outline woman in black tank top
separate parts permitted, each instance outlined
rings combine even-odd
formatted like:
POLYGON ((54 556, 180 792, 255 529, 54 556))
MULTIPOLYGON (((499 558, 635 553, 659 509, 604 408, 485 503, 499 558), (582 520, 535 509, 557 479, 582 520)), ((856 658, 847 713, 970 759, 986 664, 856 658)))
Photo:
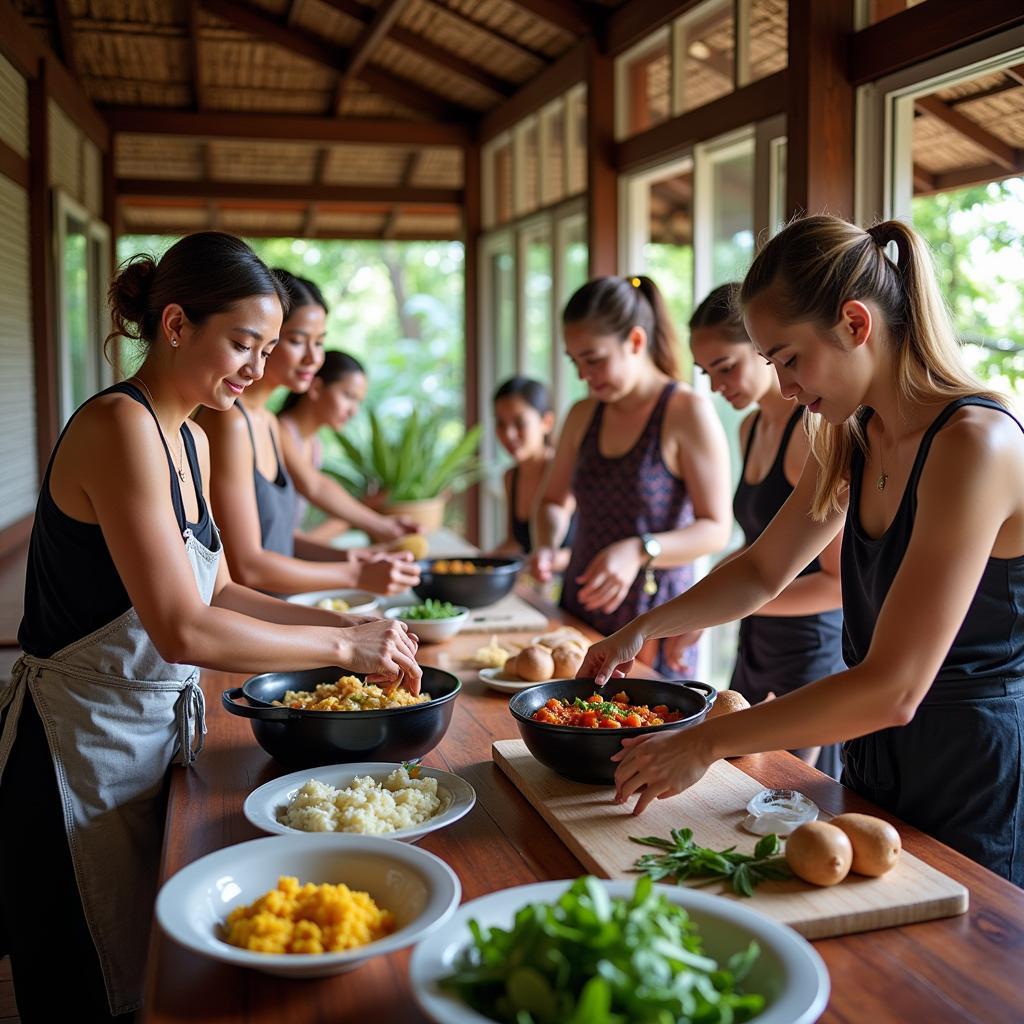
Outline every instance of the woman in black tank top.
MULTIPOLYGON (((757 539, 791 494, 809 453, 801 406, 782 396, 776 374, 755 353, 735 305, 739 284, 727 284, 714 289, 697 308, 690 320, 690 346, 696 365, 710 378, 711 388, 738 410, 757 402, 758 410, 746 418, 740 428, 743 461, 733 504, 734 515, 743 532, 745 548, 757 539)), ((729 686, 753 703, 784 694, 844 668, 841 647, 842 624, 839 560, 841 538, 837 536, 777 598, 741 621, 736 663, 729 686)), ((835 744, 792 751, 833 778, 839 778, 839 748, 835 744)), ((673 664, 672 653, 687 646, 687 636, 665 642, 669 664, 673 664)))
POLYGON ((775 365, 782 391, 814 412, 811 460, 789 500, 753 545, 680 598, 646 614, 591 650, 580 672, 603 679, 633 656, 645 639, 690 630, 747 614, 781 591, 846 523, 841 560, 845 658, 850 667, 773 701, 702 724, 681 737, 668 733, 624 746, 616 776, 619 800, 640 793, 637 808, 696 783, 715 758, 844 740, 844 785, 1019 885, 1024 885, 1024 430, 998 395, 987 393, 965 368, 935 280, 926 246, 910 227, 893 220, 866 230, 822 215, 793 223, 765 246, 747 276, 739 297, 755 348, 775 365))

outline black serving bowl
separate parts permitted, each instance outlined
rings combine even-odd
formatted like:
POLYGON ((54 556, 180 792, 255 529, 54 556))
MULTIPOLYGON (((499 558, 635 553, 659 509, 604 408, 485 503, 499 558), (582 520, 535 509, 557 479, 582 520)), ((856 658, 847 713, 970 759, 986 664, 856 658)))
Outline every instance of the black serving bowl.
POLYGON ((317 684, 335 682, 343 675, 363 676, 334 666, 304 671, 267 673, 252 677, 239 687, 224 691, 221 703, 229 713, 250 719, 257 743, 281 764, 298 770, 330 764, 370 761, 399 762, 421 757, 436 747, 447 731, 461 684, 455 675, 432 667, 423 667, 422 690, 432 696, 429 702, 395 709, 348 712, 302 710, 272 705, 289 690, 314 690, 317 684))
POLYGON ((580 782, 605 785, 613 783, 616 766, 609 758, 620 749, 623 738, 663 731, 686 729, 703 721, 715 700, 716 690, 707 683, 691 681, 664 681, 634 678, 612 679, 602 690, 597 688, 593 679, 580 678, 539 684, 516 694, 508 703, 524 741, 533 755, 542 763, 564 777, 580 782), (664 725, 614 729, 594 729, 552 725, 534 721, 531 716, 551 698, 562 700, 585 699, 596 693, 604 693, 608 699, 620 692, 626 692, 632 705, 665 706, 684 715, 678 721, 664 725))
POLYGON ((423 600, 431 598, 470 608, 482 607, 495 603, 511 591, 523 563, 521 559, 472 557, 423 560, 418 563, 421 574, 421 582, 412 588, 414 593, 423 600), (450 562, 457 561, 473 563, 477 568, 477 572, 472 574, 438 573, 432 569, 438 561, 450 562))

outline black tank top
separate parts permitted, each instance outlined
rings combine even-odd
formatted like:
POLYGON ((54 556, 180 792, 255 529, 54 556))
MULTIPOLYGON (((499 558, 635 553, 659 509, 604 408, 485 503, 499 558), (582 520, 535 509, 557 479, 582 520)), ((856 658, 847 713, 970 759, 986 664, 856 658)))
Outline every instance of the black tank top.
MULTIPOLYGON (((100 526, 74 519, 59 509, 50 492, 50 476, 55 455, 68 428, 86 403, 69 420, 51 454, 40 490, 29 548, 23 618, 17 640, 24 651, 38 657, 47 657, 121 616, 132 604, 112 559, 100 526)), ((178 475, 161 431, 169 471, 171 500, 180 531, 190 528, 197 540, 209 549, 214 547, 213 522, 203 496, 201 475, 191 430, 183 423, 180 433, 199 500, 199 522, 190 524, 186 519, 178 475)), ((119 383, 88 400, 115 393, 127 394, 155 415, 144 393, 129 382, 119 383)))
MULTIPOLYGON (((748 483, 745 478, 748 460, 762 413, 757 412, 751 427, 744 452, 741 476, 734 495, 733 508, 735 518, 743 532, 746 546, 751 545, 762 533, 792 493, 793 488, 785 476, 785 456, 794 430, 803 418, 803 408, 798 406, 787 423, 776 456, 765 478, 756 484, 748 483)), ((800 576, 820 570, 820 561, 816 558, 801 571, 800 576)))
MULTIPOLYGON (((1003 406, 976 395, 949 402, 928 428, 923 437, 895 518, 887 530, 878 538, 870 538, 863 529, 858 515, 864 472, 864 453, 856 446, 851 461, 850 496, 841 555, 844 624, 843 656, 850 667, 860 663, 867 654, 879 613, 910 542, 917 506, 917 486, 935 435, 958 409, 970 405, 994 409, 1018 420, 1003 406)), ((1008 559, 989 557, 962 625, 936 677, 932 690, 925 700, 942 698, 943 684, 963 683, 969 676, 970 682, 1011 680, 1024 676, 1024 556, 1008 559)), ((862 421, 865 427, 872 413, 868 410, 862 421)))
MULTIPOLYGON (((509 503, 509 515, 510 533, 513 538, 520 546, 525 553, 530 553, 532 549, 531 527, 529 519, 520 519, 516 518, 518 484, 519 480, 519 468, 518 464, 512 468, 509 503)), ((576 521, 576 516, 574 512, 569 524, 565 537, 561 544, 561 548, 571 548, 575 533, 576 521)))

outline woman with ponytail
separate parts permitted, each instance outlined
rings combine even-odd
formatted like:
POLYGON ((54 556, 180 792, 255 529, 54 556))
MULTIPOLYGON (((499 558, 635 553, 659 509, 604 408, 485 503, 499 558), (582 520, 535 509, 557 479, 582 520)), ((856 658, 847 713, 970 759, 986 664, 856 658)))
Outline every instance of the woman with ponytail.
POLYGON ((1024 431, 999 395, 987 392, 964 367, 924 243, 910 227, 893 220, 866 230, 823 215, 794 222, 766 245, 750 269, 739 296, 746 325, 757 350, 775 367, 783 395, 795 398, 811 412, 812 454, 792 495, 756 542, 685 595, 642 616, 590 650, 581 672, 605 680, 629 664, 647 639, 689 631, 749 614, 778 595, 845 525, 841 557, 845 661, 849 667, 770 702, 696 726, 681 741, 669 734, 624 746, 616 776, 619 800, 640 794, 634 811, 695 784, 716 758, 843 741, 844 785, 1015 883, 1024 886, 1024 473, 1024 431))
MULTIPOLYGON (((226 412, 204 410, 198 420, 209 435, 213 470, 212 492, 214 511, 225 532, 225 553, 234 576, 250 587, 274 594, 290 594, 354 586, 384 594, 397 593, 418 582, 420 573, 407 552, 391 554, 353 550, 345 552, 296 534, 297 496, 292 474, 298 472, 303 492, 310 492, 309 471, 291 437, 286 437, 266 404, 280 386, 300 394, 309 390, 325 357, 323 349, 327 310, 316 284, 281 270, 273 271, 291 303, 278 343, 268 352, 262 376, 226 412)), ((336 485, 311 492, 326 498, 327 510, 381 538, 401 535, 403 527, 363 506, 336 485)))
POLYGON ((30 544, 20 645, 24 652, 0 690, 0 869, 0 950, 10 954, 18 1011, 23 1022, 106 1020, 139 1007, 162 841, 166 773, 175 755, 188 766, 200 750, 205 729, 199 667, 245 673, 340 665, 419 690, 415 638, 386 620, 365 620, 285 603, 232 582, 208 505, 209 457, 205 434, 187 418, 197 406, 226 411, 262 374, 266 352, 276 343, 288 300, 278 281, 241 239, 205 231, 177 241, 158 262, 141 255, 122 266, 109 291, 114 334, 141 341, 146 356, 135 375, 88 400, 71 418, 52 453, 42 482, 30 544), (54 936, 60 943, 59 977, 54 977, 54 936))
MULTIPOLYGON (((693 560, 724 548, 731 528, 727 439, 709 400, 679 383, 675 335, 661 293, 651 279, 606 277, 590 281, 571 297, 562 315, 566 350, 590 392, 568 412, 537 514, 532 571, 543 582, 551 577, 555 554, 568 529, 573 498, 577 506, 576 533, 563 591, 562 606, 602 633, 613 632, 637 615, 682 593, 691 585, 693 560)), ((660 646, 652 646, 643 658, 662 668, 660 646)), ((687 650, 682 657, 692 671, 695 652, 687 650)))

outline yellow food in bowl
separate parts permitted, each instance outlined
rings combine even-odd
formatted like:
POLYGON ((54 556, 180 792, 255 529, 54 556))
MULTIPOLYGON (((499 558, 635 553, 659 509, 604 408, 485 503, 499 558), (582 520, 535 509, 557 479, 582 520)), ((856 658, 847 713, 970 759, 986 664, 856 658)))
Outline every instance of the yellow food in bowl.
POLYGON ((393 914, 388 910, 379 908, 367 892, 350 890, 345 884, 300 885, 296 877, 281 876, 276 889, 269 891, 250 905, 237 908, 230 913, 225 926, 225 939, 229 944, 252 951, 267 953, 312 954, 344 951, 362 946, 392 933, 396 926, 393 914))
POLYGON ((337 613, 345 613, 349 611, 350 606, 348 602, 341 598, 324 598, 317 602, 316 608, 333 611, 337 613))
POLYGON ((425 703, 431 699, 428 693, 412 694, 401 686, 388 691, 374 684, 366 684, 354 676, 343 676, 336 683, 320 684, 312 691, 286 691, 281 701, 273 701, 275 705, 310 711, 339 711, 343 712, 392 709, 425 703))
POLYGON ((432 572, 439 575, 474 575, 480 572, 493 572, 493 566, 478 566, 470 561, 456 559, 442 560, 435 561, 431 568, 432 572))
POLYGON ((474 656, 475 663, 479 667, 502 668, 510 655, 509 651, 500 646, 496 635, 492 635, 488 645, 477 650, 474 656))

